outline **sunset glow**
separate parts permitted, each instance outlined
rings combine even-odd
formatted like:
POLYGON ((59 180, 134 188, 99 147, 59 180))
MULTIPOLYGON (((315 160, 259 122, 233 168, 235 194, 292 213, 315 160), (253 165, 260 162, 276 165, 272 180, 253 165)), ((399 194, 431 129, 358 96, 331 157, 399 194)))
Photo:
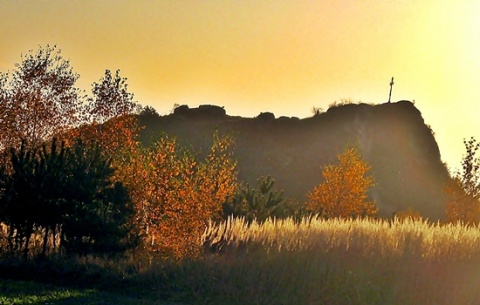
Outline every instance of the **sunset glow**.
POLYGON ((213 104, 224 106, 228 114, 252 117, 264 111, 271 111, 277 116, 311 117, 312 106, 321 107, 326 110, 332 102, 347 99, 369 103, 387 102, 391 76, 396 77, 391 100, 413 100, 436 135, 444 161, 454 168, 458 167, 464 150, 462 140, 471 136, 480 137, 480 103, 480 2, 476 0, 454 1, 382 1, 378 0, 362 1, 345 0, 339 1, 231 1, 227 0, 143 1, 16 1, 0 0, 0 72, 12 71, 21 54, 40 45, 57 44, 80 77, 79 86, 86 90, 103 75, 105 69, 120 69, 123 76, 128 77, 129 88, 141 104, 154 106, 160 114, 168 114, 175 104, 213 104))

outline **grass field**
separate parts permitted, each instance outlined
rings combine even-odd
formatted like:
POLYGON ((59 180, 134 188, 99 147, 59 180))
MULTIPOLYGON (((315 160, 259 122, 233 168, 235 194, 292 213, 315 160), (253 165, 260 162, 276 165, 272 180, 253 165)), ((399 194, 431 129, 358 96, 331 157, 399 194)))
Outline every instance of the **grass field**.
POLYGON ((477 305, 480 297, 480 228, 471 226, 434 224, 420 221, 349 220, 328 220, 306 219, 299 223, 289 220, 248 225, 240 219, 232 219, 219 225, 212 224, 207 230, 203 239, 205 252, 200 258, 168 263, 155 259, 131 257, 121 262, 112 262, 92 259, 77 261, 82 265, 84 277, 93 286, 86 288, 69 289, 23 282, 8 281, 0 284, 0 300, 8 305, 17 299, 16 304, 262 304, 294 305, 303 304, 380 304, 385 305, 436 304, 477 305))
MULTIPOLYGON (((233 289, 235 293, 234 300, 243 300, 233 304, 250 301, 241 295, 260 296, 260 304, 477 304, 480 299, 480 232, 478 227, 451 224, 429 223, 425 221, 345 220, 334 219, 326 220, 305 220, 301 223, 296 223, 292 220, 274 221, 248 226, 242 220, 234 219, 217 226, 211 226, 205 236, 205 240, 223 254, 219 263, 227 274, 221 281, 225 287, 243 287, 233 289)), ((221 289, 211 295, 220 294, 221 289)))

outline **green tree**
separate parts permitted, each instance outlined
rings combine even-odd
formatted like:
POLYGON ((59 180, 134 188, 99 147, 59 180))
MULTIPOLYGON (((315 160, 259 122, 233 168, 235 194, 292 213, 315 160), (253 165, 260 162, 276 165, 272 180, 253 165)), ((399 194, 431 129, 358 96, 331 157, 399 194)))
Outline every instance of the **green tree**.
POLYGON ((251 222, 255 220, 261 222, 265 221, 268 217, 284 217, 288 215, 286 212, 286 199, 285 199, 282 191, 278 191, 273 189, 275 182, 270 176, 257 179, 258 189, 251 188, 249 184, 239 189, 232 200, 224 203, 223 210, 224 218, 229 216, 240 217, 244 217, 247 222, 251 222))
POLYGON ((19 149, 11 148, 11 171, 0 167, 0 219, 9 229, 8 239, 10 252, 22 251, 24 259, 28 258, 31 238, 34 233, 43 235, 41 255, 46 256, 48 236, 52 236, 55 244, 55 232, 60 233, 60 248, 68 253, 86 254, 91 253, 108 253, 121 252, 131 245, 130 233, 134 209, 128 193, 121 183, 111 180, 114 170, 110 165, 111 161, 104 156, 98 144, 85 144, 79 140, 71 147, 66 148, 63 142, 59 146, 54 138, 50 146, 44 144, 41 149, 29 148, 25 140, 19 149))
POLYGON ((111 166, 111 159, 106 158, 99 145, 93 143, 85 144, 79 139, 70 150, 67 165, 68 177, 64 190, 65 202, 67 206, 62 220, 61 245, 68 253, 77 253, 81 254, 94 253, 111 253, 120 252, 131 246, 130 233, 133 229, 132 225, 134 213, 133 205, 130 196, 120 181, 112 181, 114 170, 111 166))
POLYGON ((66 183, 69 178, 69 174, 67 170, 68 152, 63 142, 58 146, 57 140, 53 139, 49 147, 44 143, 39 151, 36 160, 37 165, 35 171, 36 180, 38 184, 37 193, 37 201, 38 213, 36 218, 36 222, 39 227, 43 228, 43 242, 41 256, 46 256, 47 252, 48 239, 50 235, 53 237, 53 244, 56 245, 55 234, 61 223, 62 218, 65 213, 65 200, 64 195, 66 183))
POLYGON ((36 160, 36 150, 26 148, 26 142, 22 141, 21 146, 18 150, 11 148, 11 172, 3 164, 0 170, 0 221, 8 226, 8 236, 7 238, 9 247, 8 251, 11 253, 22 250, 24 258, 28 258, 28 253, 30 240, 33 233, 37 215, 40 210, 36 204, 37 202, 38 186, 35 172, 38 167, 36 160))
POLYGON ((338 164, 326 166, 323 170, 322 174, 324 181, 315 187, 313 191, 309 193, 308 197, 307 208, 310 212, 317 213, 326 217, 348 217, 369 216, 376 215, 377 209, 373 202, 368 201, 368 189, 374 185, 374 179, 367 175, 370 167, 355 148, 349 148, 338 156, 338 164))

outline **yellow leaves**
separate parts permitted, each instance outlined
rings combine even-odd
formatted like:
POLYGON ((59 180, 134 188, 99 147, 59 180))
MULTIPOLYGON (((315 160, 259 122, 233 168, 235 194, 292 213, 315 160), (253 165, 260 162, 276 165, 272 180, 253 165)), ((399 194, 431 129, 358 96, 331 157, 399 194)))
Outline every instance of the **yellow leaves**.
POLYGON ((374 185, 374 179, 366 174, 371 167, 363 160, 358 152, 355 148, 350 148, 338 156, 338 164, 327 166, 323 169, 322 175, 325 181, 315 187, 313 191, 309 193, 308 197, 307 208, 312 212, 321 214, 327 217, 342 217, 371 216, 376 214, 377 210, 373 202, 367 201, 367 192, 370 187, 374 185))

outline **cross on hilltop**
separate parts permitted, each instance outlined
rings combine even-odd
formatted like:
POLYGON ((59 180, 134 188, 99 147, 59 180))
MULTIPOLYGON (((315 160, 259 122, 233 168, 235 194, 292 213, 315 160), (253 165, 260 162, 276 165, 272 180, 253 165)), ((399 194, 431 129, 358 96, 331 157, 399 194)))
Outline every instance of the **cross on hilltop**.
POLYGON ((391 101, 391 98, 392 90, 394 83, 394 77, 392 77, 391 80, 390 85, 390 89, 388 103, 392 102, 391 101))

